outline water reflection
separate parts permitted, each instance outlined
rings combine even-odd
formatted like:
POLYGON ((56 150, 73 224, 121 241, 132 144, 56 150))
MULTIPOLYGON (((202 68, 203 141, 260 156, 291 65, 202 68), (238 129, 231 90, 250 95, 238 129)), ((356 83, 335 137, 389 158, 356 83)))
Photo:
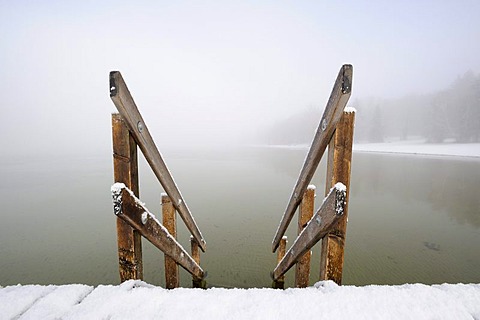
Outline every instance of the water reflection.
MULTIPOLYGON (((410 282, 436 283, 441 282, 480 282, 480 258, 477 247, 480 242, 479 200, 478 191, 480 173, 478 160, 353 153, 352 178, 344 276, 345 284, 394 284, 410 282)), ((0 227, 0 285, 23 283, 74 283, 100 284, 118 283, 115 224, 109 191, 112 180, 111 157, 107 155, 101 159, 72 158, 41 161, 2 161, 2 178, 9 186, 2 185, 0 195, 3 221, 0 227)), ((163 150, 163 154, 208 244, 208 251, 202 257, 202 265, 209 273, 208 284, 220 286, 253 287, 271 286, 269 274, 275 264, 275 256, 270 249, 272 239, 306 155, 306 151, 268 148, 216 149, 163 150)), ((142 200, 153 213, 159 213, 161 188, 146 164, 140 161, 140 193, 142 200)), ((145 281, 164 286, 163 255, 144 240, 145 281)), ((321 202, 325 181, 325 163, 322 162, 312 182, 317 185, 317 204, 321 202)), ((319 244, 313 250, 311 283, 319 278, 319 244)), ((179 221, 179 242, 188 247, 188 231, 179 221)), ((190 286, 190 277, 182 270, 181 285, 190 286)), ((296 233, 295 227, 286 230, 291 243, 296 233)), ((287 278, 287 285, 294 284, 291 273, 287 278)))
POLYGON ((367 188, 374 192, 393 194, 406 201, 414 200, 427 202, 431 205, 434 212, 447 212, 450 217, 463 224, 465 223, 478 229, 480 225, 480 197, 477 196, 480 178, 479 161, 474 159, 472 160, 447 158, 400 155, 355 153, 352 166, 352 194, 357 195, 367 188))

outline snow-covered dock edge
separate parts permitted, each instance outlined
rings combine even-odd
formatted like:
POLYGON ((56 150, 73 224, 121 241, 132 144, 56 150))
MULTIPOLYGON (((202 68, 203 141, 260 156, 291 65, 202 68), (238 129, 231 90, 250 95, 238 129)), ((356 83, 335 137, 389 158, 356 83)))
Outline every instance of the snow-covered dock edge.
POLYGON ((265 289, 234 289, 212 288, 207 290, 182 288, 170 290, 150 285, 138 280, 131 280, 118 285, 102 285, 95 287, 80 284, 56 286, 23 285, 0 287, 0 319, 130 319, 134 318, 151 319, 329 319, 480 319, 480 284, 446 284, 436 285, 408 284, 396 286, 339 286, 331 281, 318 282, 314 286, 303 289, 294 288, 285 290, 265 289))

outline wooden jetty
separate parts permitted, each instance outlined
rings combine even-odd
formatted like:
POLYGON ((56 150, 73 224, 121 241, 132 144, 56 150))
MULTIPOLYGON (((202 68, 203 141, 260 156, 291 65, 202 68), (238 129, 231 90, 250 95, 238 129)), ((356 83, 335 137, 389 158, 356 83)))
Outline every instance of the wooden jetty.
MULTIPOLYGON (((143 270, 141 240, 142 235, 165 254, 165 267, 166 287, 171 289, 179 286, 179 265, 192 275, 192 283, 194 287, 205 287, 205 272, 200 266, 200 250, 206 251, 206 242, 161 155, 157 148, 120 72, 113 70, 110 74, 110 96, 119 113, 112 115, 112 123, 114 174, 115 183, 112 189, 114 212, 117 217, 117 233, 120 281, 143 279, 143 270), (162 194, 162 219, 157 219, 139 199, 137 147, 141 150, 155 175, 167 194, 162 194), (191 234, 191 251, 189 254, 176 239, 176 211, 181 217, 191 234)), ((293 191, 272 242, 273 253, 277 250, 277 265, 271 274, 274 288, 284 288, 284 274, 295 264, 295 287, 305 287, 309 286, 310 270, 310 250, 319 241, 323 239, 322 244, 320 280, 332 280, 341 285, 346 231, 355 110, 346 107, 352 88, 353 69, 351 65, 343 65, 338 74, 329 99, 293 191), (315 187, 309 184, 328 146, 327 178, 325 198, 317 211, 314 210, 315 187), (298 236, 287 251, 285 232, 299 207, 298 236)))

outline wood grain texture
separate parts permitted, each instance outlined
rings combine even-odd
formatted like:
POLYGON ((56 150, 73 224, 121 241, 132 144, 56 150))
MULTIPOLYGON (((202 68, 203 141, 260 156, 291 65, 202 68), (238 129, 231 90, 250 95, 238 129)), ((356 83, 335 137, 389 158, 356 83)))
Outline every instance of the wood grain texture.
POLYGON ((114 211, 117 216, 125 221, 132 227, 140 232, 142 236, 148 240, 165 254, 170 257, 187 271, 198 278, 203 279, 204 275, 204 271, 165 228, 148 210, 127 188, 122 188, 117 192, 113 192, 114 204, 114 211))
POLYGON ((318 210, 294 242, 284 257, 276 267, 273 273, 273 280, 276 280, 284 274, 308 251, 322 238, 329 232, 342 216, 345 202, 345 190, 334 187, 327 196, 318 210))
MULTIPOLYGON (((193 236, 190 237, 191 253, 192 257, 195 262, 199 265, 200 265, 200 250, 198 242, 197 242, 193 236)), ((206 289, 206 283, 205 279, 201 279, 197 277, 194 275, 192 275, 192 287, 195 288, 201 288, 206 289)))
MULTIPOLYGON (((133 191, 138 196, 139 192, 138 177, 138 169, 137 146, 127 127, 122 118, 119 114, 112 114, 112 129, 113 151, 114 181, 123 183, 133 191)), ((119 272, 121 282, 132 279, 143 279, 143 269, 141 235, 129 225, 121 219, 117 218, 116 222, 117 226, 117 237, 119 264, 119 272)))
MULTIPOLYGON (((287 236, 283 236, 280 242, 277 252, 277 266, 284 257, 286 253, 287 236)), ((274 280, 273 284, 273 288, 276 289, 285 289, 285 275, 281 275, 281 276, 276 279, 278 280, 274 280)))
MULTIPOLYGON (((315 186, 311 185, 307 189, 300 205, 298 224, 298 234, 300 234, 306 226, 312 217, 314 212, 315 186)), ((295 273, 295 287, 300 288, 304 288, 309 285, 311 252, 309 249, 298 261, 296 264, 295 273)))
POLYGON ((275 251, 291 220, 302 199, 304 193, 313 176, 324 153, 331 139, 338 122, 349 99, 351 94, 353 71, 352 65, 343 65, 339 72, 324 112, 302 168, 282 218, 272 242, 272 250, 275 251))
POLYGON ((322 241, 322 249, 320 261, 320 280, 332 280, 340 285, 342 281, 342 277, 344 260, 344 252, 348 215, 348 199, 350 191, 350 181, 352 153, 355 113, 353 112, 344 112, 335 132, 334 136, 329 146, 327 166, 327 175, 326 188, 328 189, 338 182, 344 183, 347 190, 344 214, 334 228, 325 237, 322 241))
MULTIPOLYGON (((162 194, 161 198, 162 210, 162 219, 163 225, 167 230, 175 239, 177 238, 176 219, 176 212, 174 208, 170 199, 167 194, 162 194)), ((167 289, 171 289, 179 287, 179 267, 175 261, 167 255, 165 255, 164 259, 166 286, 167 289)))
POLYGON ((155 144, 153 139, 132 97, 119 71, 112 71, 110 74, 110 96, 117 109, 125 120, 128 127, 135 140, 142 151, 146 159, 165 191, 172 200, 172 203, 187 227, 187 228, 199 243, 200 248, 204 251, 206 250, 206 243, 187 205, 165 163, 155 144))

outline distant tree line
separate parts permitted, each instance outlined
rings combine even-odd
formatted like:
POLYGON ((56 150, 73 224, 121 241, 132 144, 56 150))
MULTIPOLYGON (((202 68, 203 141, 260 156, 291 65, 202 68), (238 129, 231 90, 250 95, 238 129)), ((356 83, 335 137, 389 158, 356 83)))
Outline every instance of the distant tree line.
POLYGON ((313 138, 316 129, 323 111, 315 107, 311 106, 281 121, 276 122, 271 127, 267 128, 260 138, 260 142, 275 145, 294 145, 310 143, 313 138))
MULTIPOLYGON (((349 104, 357 109, 355 131, 355 141, 360 142, 381 142, 393 140, 423 139, 430 143, 453 142, 461 143, 480 142, 480 76, 468 71, 462 76, 458 77, 448 88, 434 93, 410 95, 394 99, 369 98, 352 100, 349 104)), ((312 137, 320 119, 322 110, 311 107, 307 109, 273 125, 264 134, 264 142, 271 144, 299 144, 311 142, 312 137)))

